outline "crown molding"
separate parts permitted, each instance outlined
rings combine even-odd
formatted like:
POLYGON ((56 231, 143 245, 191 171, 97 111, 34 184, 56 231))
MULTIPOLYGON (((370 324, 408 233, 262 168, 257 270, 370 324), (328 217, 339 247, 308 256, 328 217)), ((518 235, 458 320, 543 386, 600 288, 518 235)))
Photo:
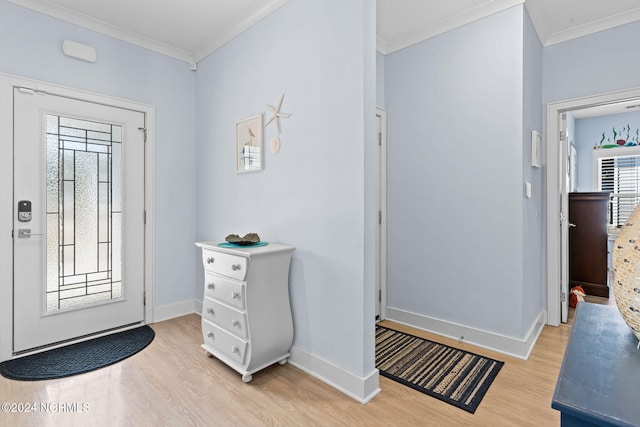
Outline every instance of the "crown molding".
POLYGON ((284 5, 289 1, 287 0, 274 0, 268 1, 265 6, 243 20, 216 34, 204 44, 194 50, 193 55, 194 62, 198 62, 215 51, 223 46, 234 38, 284 5))
POLYGON ((388 52, 388 45, 387 41, 378 36, 376 38, 376 50, 385 56, 388 52))
POLYGON ((421 28, 406 35, 387 42, 386 50, 386 54, 391 53, 436 36, 462 26, 524 3, 524 0, 494 0, 477 7, 464 11, 460 13, 426 28, 421 28))
POLYGON ((7 0, 17 5, 97 32, 185 62, 191 65, 199 61, 224 45, 232 39, 288 2, 288 0, 276 0, 267 2, 265 6, 243 20, 216 34, 204 44, 192 52, 174 47, 142 35, 96 19, 69 9, 54 5, 42 0, 7 0))
POLYGON ((543 43, 545 47, 578 38, 587 35, 616 27, 640 20, 640 7, 638 8, 605 18, 587 23, 561 31, 550 34, 543 43))
POLYGON ((114 38, 128 42, 133 44, 189 63, 193 61, 191 53, 157 41, 141 35, 93 18, 83 14, 39 0, 8 0, 9 2, 32 10, 97 32, 114 38))

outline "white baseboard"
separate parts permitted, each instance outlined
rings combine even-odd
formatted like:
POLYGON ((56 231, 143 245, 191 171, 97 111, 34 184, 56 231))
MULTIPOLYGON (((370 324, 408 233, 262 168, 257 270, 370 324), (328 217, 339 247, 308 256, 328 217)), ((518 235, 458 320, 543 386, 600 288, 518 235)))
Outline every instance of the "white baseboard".
POLYGON ((202 308, 202 302, 197 300, 186 300, 183 301, 166 305, 154 307, 153 312, 153 322, 159 322, 194 313, 200 313, 202 308))
POLYGON ((548 320, 547 315, 547 311, 543 310, 538 316, 534 322, 531 326, 525 337, 525 342, 527 343, 526 348, 527 349, 525 359, 528 359, 533 348, 537 340, 548 320))
POLYGON ((291 349, 289 363, 296 367, 326 383, 363 404, 368 402, 380 392, 379 383, 379 373, 378 369, 374 369, 370 374, 363 378, 357 376, 330 362, 318 357, 299 348, 294 345, 291 349))
POLYGON ((386 306, 386 320, 392 321, 421 329, 438 335, 457 340, 464 336, 463 342, 525 360, 528 358, 546 322, 546 311, 542 311, 538 316, 523 339, 514 338, 442 320, 386 306))

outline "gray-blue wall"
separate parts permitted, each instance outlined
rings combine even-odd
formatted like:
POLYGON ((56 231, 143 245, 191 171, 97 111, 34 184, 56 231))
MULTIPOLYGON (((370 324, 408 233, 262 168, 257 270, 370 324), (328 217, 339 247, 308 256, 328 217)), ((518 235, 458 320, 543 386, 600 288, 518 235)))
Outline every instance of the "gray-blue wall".
POLYGON ((593 95, 640 87, 640 74, 637 70, 640 66, 640 55, 637 55, 637 42, 640 38, 640 21, 588 35, 562 43, 545 47, 543 54, 543 106, 550 102, 568 100, 593 95))
POLYGON ((546 205, 542 168, 531 167, 531 131, 536 130, 544 137, 542 125, 543 108, 542 103, 542 61, 543 49, 528 14, 524 8, 524 58, 523 81, 524 94, 523 107, 523 182, 531 184, 531 198, 523 198, 524 230, 523 271, 523 332, 526 333, 539 315, 541 311, 546 310, 546 258, 543 258, 544 248, 546 244, 546 232, 543 213, 546 205))
MULTIPOLYGON (((402 310, 510 337, 523 338, 524 259, 523 144, 524 50, 523 8, 518 6, 393 53, 385 57, 385 95, 387 112, 388 166, 388 279, 388 306, 402 310)), ((526 102, 533 107, 526 120, 532 125, 538 120, 535 104, 538 98, 531 93, 526 102)), ((526 72, 531 74, 528 89, 538 87, 539 73, 533 64, 526 72)), ((537 264, 535 272, 527 272, 527 280, 539 276, 537 264)), ((534 242, 532 251, 541 249, 534 242)), ((542 284, 534 283, 537 293, 542 284)))
MULTIPOLYGON (((374 195, 370 176, 376 165, 364 141, 374 141, 375 123, 375 9, 369 1, 318 1, 290 0, 287 4, 200 62, 198 67, 196 105, 197 236, 199 240, 223 241, 226 234, 256 232, 266 241, 287 243, 296 246, 291 266, 290 285, 295 335, 293 345, 362 377, 374 370, 373 345, 374 312, 373 243, 367 240, 374 232, 374 195), (276 155, 265 152, 265 169, 260 172, 240 174, 235 173, 235 122, 266 111, 267 104, 275 105, 283 92, 285 96, 282 110, 292 116, 281 121, 281 151, 276 155)), ((277 135, 272 123, 266 128, 265 141, 277 135)))

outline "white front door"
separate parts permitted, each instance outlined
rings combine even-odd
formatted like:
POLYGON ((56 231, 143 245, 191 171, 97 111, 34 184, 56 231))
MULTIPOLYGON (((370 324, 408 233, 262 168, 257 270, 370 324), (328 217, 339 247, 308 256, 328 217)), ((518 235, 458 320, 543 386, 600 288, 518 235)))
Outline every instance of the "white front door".
POLYGON ((14 91, 14 146, 13 207, 14 211, 13 238, 14 282, 13 354, 142 322, 144 318, 144 198, 145 151, 144 142, 145 113, 17 87, 14 91))

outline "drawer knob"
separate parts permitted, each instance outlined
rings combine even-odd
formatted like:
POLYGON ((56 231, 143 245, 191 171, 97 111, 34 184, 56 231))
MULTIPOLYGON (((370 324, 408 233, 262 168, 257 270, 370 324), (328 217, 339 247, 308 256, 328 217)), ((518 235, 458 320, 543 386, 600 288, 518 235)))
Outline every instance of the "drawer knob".
POLYGON ((232 292, 232 299, 238 299, 239 297, 240 296, 238 292, 232 292))
POLYGON ((232 353, 237 353, 235 354, 239 353, 239 348, 235 345, 233 345, 232 348, 232 353))
POLYGON ((233 264, 231 268, 232 268, 233 271, 239 271, 241 269, 241 265, 239 264, 233 264))
POLYGON ((213 308, 207 308, 207 313, 212 314, 210 315, 214 315, 215 314, 213 308))
POLYGON ((231 325, 235 327, 239 326, 239 322, 238 321, 234 319, 231 323, 233 324, 231 325))
POLYGON ((208 332, 207 337, 211 339, 215 338, 214 337, 214 336, 213 332, 208 332))
POLYGON ((208 263, 206 264, 210 264, 214 263, 215 260, 214 257, 208 257, 206 261, 208 263))
POLYGON ((208 289, 213 290, 215 288, 215 284, 213 282, 211 283, 210 283, 207 285, 208 289))

